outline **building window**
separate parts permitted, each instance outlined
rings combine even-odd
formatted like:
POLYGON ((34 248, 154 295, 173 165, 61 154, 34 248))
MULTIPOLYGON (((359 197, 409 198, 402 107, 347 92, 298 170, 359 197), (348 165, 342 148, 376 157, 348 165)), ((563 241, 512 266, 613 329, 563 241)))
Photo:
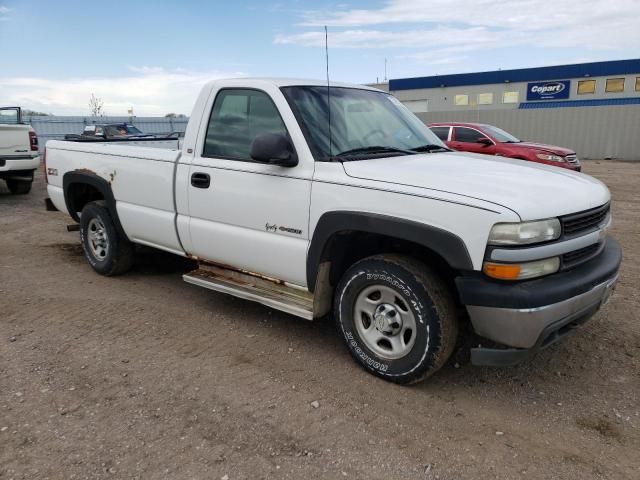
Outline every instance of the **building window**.
POLYGON ((611 78, 606 80, 606 83, 605 92, 613 93, 616 92, 623 92, 624 90, 624 78, 611 78))
POLYGON ((469 105, 469 95, 463 94, 458 94, 460 95, 455 95, 454 100, 454 104, 457 106, 465 106, 469 105))
POLYGON ((477 95, 477 101, 478 105, 488 105, 493 104, 493 93, 481 93, 477 95))
POLYGON ((596 80, 582 80, 578 81, 577 93, 580 94, 594 94, 595 92, 596 84, 596 80))
POLYGON ((404 105, 413 113, 423 113, 428 112, 428 100, 411 100, 409 101, 403 101, 404 105))
POLYGON ((506 91, 504 92, 503 93, 503 103, 508 104, 514 103, 518 103, 519 101, 519 92, 517 91, 506 91))
POLYGON ((636 77, 635 90, 636 91, 640 91, 640 77, 636 77))

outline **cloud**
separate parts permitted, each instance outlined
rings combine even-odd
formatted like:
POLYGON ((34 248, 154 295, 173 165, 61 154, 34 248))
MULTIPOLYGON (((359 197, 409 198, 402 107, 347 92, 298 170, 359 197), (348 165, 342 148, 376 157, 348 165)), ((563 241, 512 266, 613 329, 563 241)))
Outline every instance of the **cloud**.
POLYGON ((0 21, 6 20, 10 17, 8 15, 10 11, 12 10, 7 7, 2 5, 0 5, 0 21))
POLYGON ((243 72, 197 72, 182 70, 166 70, 160 67, 130 66, 128 74, 113 78, 102 77, 49 79, 36 77, 0 78, 0 103, 16 105, 35 110, 62 115, 89 115, 88 101, 92 93, 104 100, 105 115, 126 115, 128 108, 133 107, 136 116, 163 115, 170 112, 190 114, 194 102, 201 88, 207 81, 220 78, 244 76, 243 72))
MULTIPOLYGON (((483 27, 461 28, 437 27, 433 29, 424 29, 393 32, 388 31, 359 29, 331 32, 329 36, 329 48, 386 48, 390 47, 413 48, 423 48, 434 45, 454 45, 477 44, 478 48, 488 44, 497 44, 505 39, 501 32, 493 32, 483 27)), ((277 35, 273 41, 277 44, 295 44, 310 47, 323 47, 325 40, 324 31, 311 31, 297 34, 285 35, 277 35)))
POLYGON ((400 23, 461 23, 478 26, 509 27, 527 30, 547 29, 577 25, 584 27, 594 27, 585 20, 610 20, 614 18, 627 18, 630 23, 634 23, 636 15, 640 12, 640 4, 635 0, 617 0, 613 2, 603 2, 599 0, 584 0, 578 3, 574 0, 556 0, 552 2, 543 2, 527 0, 387 0, 382 8, 374 9, 348 9, 340 11, 308 11, 303 13, 301 25, 308 26, 321 26, 346 27, 400 23))
POLYGON ((323 45, 323 33, 319 27, 326 25, 333 28, 329 35, 330 46, 338 48, 372 48, 395 47, 418 49, 434 49, 454 45, 469 45, 476 50, 489 47, 522 46, 553 48, 611 49, 630 48, 640 42, 640 30, 637 26, 637 20, 640 16, 640 0, 618 0, 611 2, 596 0, 555 0, 551 3, 530 0, 388 0, 379 8, 323 11, 315 10, 303 12, 298 27, 313 29, 298 33, 277 35, 273 41, 278 44, 292 44, 317 47, 323 45))

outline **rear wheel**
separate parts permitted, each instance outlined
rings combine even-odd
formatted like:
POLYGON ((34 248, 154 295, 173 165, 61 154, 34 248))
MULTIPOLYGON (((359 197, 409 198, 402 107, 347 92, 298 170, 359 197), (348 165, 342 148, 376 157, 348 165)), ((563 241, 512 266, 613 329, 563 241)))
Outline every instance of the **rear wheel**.
POLYGON ((7 179, 6 181, 9 191, 13 194, 27 194, 30 192, 32 185, 32 181, 26 180, 21 180, 7 179))
POLYGON ((89 202, 83 209, 80 218, 80 231, 81 241, 85 257, 95 271, 106 276, 112 276, 125 273, 132 267, 134 258, 134 246, 125 236, 120 234, 115 226, 110 213, 104 201, 89 202))
POLYGON ((337 322, 352 356, 367 370, 375 375, 396 383, 405 384, 417 382, 433 374, 443 366, 452 353, 456 342, 458 329, 457 310, 451 293, 439 276, 426 265, 409 257, 398 255, 379 255, 356 262, 344 275, 336 291, 335 305, 337 322))

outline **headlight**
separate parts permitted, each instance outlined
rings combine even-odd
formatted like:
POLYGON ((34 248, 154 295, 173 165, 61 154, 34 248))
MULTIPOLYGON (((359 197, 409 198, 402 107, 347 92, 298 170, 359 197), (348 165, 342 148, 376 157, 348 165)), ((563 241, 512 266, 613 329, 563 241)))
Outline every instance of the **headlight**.
POLYGON ((556 155, 539 153, 535 156, 539 159, 547 161, 560 162, 564 162, 565 160, 564 158, 556 155))
POLYGON ((560 261, 559 257, 553 257, 547 259, 530 262, 515 264, 506 264, 490 262, 483 263, 483 272, 490 277, 502 280, 521 280, 535 278, 558 272, 560 265, 560 261))
POLYGON ((548 219, 538 221, 515 223, 498 223, 493 226, 489 235, 488 243, 491 245, 520 245, 543 242, 557 239, 561 233, 561 225, 557 218, 548 219))

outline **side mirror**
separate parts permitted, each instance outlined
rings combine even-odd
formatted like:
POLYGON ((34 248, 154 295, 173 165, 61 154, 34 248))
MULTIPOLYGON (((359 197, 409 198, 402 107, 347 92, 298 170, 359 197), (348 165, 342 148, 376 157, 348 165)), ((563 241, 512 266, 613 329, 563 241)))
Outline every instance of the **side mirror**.
POLYGON ((490 139, 486 137, 481 137, 476 140, 476 143, 483 144, 484 146, 488 146, 492 145, 492 143, 490 139))
POLYGON ((268 133, 256 136, 251 145, 250 154, 251 158, 259 162, 286 167, 295 167, 298 163, 298 159, 291 142, 285 135, 268 133))

